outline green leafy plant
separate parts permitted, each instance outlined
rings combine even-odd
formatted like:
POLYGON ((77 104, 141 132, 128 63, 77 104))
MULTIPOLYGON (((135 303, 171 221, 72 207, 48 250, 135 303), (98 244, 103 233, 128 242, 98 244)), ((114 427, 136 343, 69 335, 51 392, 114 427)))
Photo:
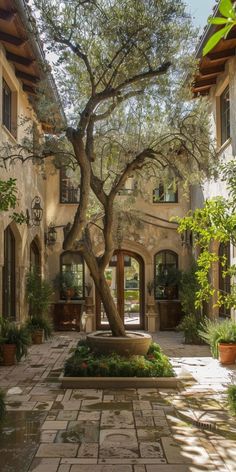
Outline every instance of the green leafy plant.
POLYGON ((45 280, 42 280, 36 270, 28 272, 26 279, 26 292, 27 300, 29 304, 30 316, 33 317, 41 317, 47 313, 49 309, 51 298, 53 291, 51 284, 45 280))
POLYGON ((201 328, 202 322, 203 324, 205 319, 203 316, 199 316, 199 317, 192 313, 189 314, 184 316, 177 328, 178 331, 182 331, 184 335, 185 343, 188 344, 200 344, 203 342, 199 335, 199 329, 201 328))
POLYGON ((206 44, 203 50, 203 56, 207 55, 219 42, 221 39, 226 38, 233 27, 236 26, 236 21, 235 4, 233 4, 231 0, 220 0, 219 9, 220 14, 221 13, 222 17, 211 17, 207 20, 210 24, 218 26, 222 26, 222 28, 214 33, 209 39, 206 44))
POLYGON ((227 399, 228 405, 231 411, 235 416, 236 414, 236 385, 229 385, 227 389, 227 399))
POLYGON ((218 358, 218 347, 219 343, 236 343, 236 324, 232 319, 227 319, 221 322, 217 321, 213 321, 209 319, 205 319, 200 328, 198 333, 201 339, 203 339, 206 343, 210 345, 211 352, 214 358, 218 358))
POLYGON ((77 282, 75 274, 72 271, 68 270, 67 270, 59 273, 58 273, 54 280, 54 284, 55 288, 56 288, 64 293, 69 289, 77 290, 77 282))
POLYGON ((30 334, 38 330, 42 330, 44 331, 44 335, 46 340, 52 336, 53 328, 52 323, 48 317, 47 316, 39 317, 35 317, 33 316, 27 320, 26 325, 27 328, 30 334))
POLYGON ((0 392, 0 423, 4 417, 6 412, 5 403, 5 395, 3 391, 1 389, 0 392))
POLYGON ((27 355, 28 347, 30 344, 30 339, 28 331, 25 325, 17 326, 15 323, 1 317, 0 320, 0 344, 16 344, 16 358, 19 363, 22 357, 27 355))
POLYGON ((115 354, 107 355, 100 355, 91 351, 86 341, 79 342, 74 354, 66 361, 64 370, 65 376, 96 376, 119 377, 166 377, 174 375, 173 369, 167 356, 164 355, 161 350, 159 345, 152 343, 146 356, 134 356, 127 358, 115 354))
POLYGON ((160 286, 176 286, 180 284, 181 278, 181 271, 175 267, 166 267, 158 272, 156 276, 156 284, 160 286))

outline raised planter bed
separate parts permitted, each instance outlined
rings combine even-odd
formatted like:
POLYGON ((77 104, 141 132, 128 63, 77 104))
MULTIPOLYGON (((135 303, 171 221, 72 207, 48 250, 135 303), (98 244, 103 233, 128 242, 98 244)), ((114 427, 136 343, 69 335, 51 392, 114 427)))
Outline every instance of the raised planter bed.
POLYGON ((115 389, 120 388, 177 388, 181 387, 182 383, 187 380, 188 382, 190 379, 189 375, 187 378, 183 377, 117 377, 66 377, 62 374, 60 377, 62 388, 79 388, 77 389, 86 388, 100 389, 113 388, 115 389))
POLYGON ((152 339, 152 338, 148 333, 136 332, 128 332, 126 337, 113 337, 110 331, 97 331, 87 335, 88 344, 91 348, 99 353, 104 354, 110 354, 116 352, 117 354, 126 356, 133 355, 145 355, 149 349, 152 339))

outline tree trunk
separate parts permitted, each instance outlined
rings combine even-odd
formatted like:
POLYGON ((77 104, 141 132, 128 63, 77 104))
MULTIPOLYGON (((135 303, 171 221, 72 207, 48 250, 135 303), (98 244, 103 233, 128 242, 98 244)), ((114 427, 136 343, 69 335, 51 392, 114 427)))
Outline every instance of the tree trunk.
POLYGON ((92 253, 88 251, 84 251, 84 258, 94 282, 97 289, 105 310, 111 331, 113 336, 117 337, 122 336, 126 336, 124 325, 120 317, 115 304, 109 287, 105 278, 104 271, 100 269, 100 270, 95 258, 92 253))

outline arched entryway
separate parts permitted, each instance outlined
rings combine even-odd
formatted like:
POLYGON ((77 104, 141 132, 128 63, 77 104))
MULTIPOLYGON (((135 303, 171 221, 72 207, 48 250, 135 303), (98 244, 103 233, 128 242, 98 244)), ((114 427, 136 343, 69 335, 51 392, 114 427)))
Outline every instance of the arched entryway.
MULTIPOLYGON (((220 293, 227 294, 231 293, 230 292, 230 276, 226 274, 226 277, 222 276, 224 275, 224 271, 230 267, 230 244, 225 244, 221 243, 219 247, 219 253, 220 261, 221 261, 225 262, 224 263, 223 267, 221 263, 219 263, 219 289, 220 293)), ((225 305, 221 305, 219 308, 219 316, 222 317, 230 317, 230 309, 225 307, 225 305)))
POLYGON ((15 238, 12 230, 9 225, 4 232, 4 255, 3 278, 3 317, 8 318, 15 319, 16 317, 16 254, 15 246, 16 248, 15 238))
MULTIPOLYGON (((144 329, 144 295, 145 291, 144 276, 144 263, 142 257, 135 253, 130 251, 120 250, 116 250, 105 272, 105 275, 108 282, 120 316, 124 322, 126 329, 144 329)), ((97 329, 104 329, 108 328, 108 322, 98 293, 96 291, 96 307, 97 329)))

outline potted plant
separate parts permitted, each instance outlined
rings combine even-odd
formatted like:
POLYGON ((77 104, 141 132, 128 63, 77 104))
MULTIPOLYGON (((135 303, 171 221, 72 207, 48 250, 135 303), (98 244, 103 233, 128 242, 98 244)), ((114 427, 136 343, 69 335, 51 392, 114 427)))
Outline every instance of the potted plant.
POLYGON ((26 283, 26 293, 27 299, 29 303, 29 309, 30 317, 26 324, 27 324, 27 328, 31 335, 33 343, 37 344, 41 344, 43 342, 43 338, 47 339, 52 333, 52 326, 50 321, 47 316, 50 305, 51 297, 53 293, 52 287, 46 280, 42 280, 36 271, 31 271, 27 274, 26 283))
POLYGON ((201 326, 198 332, 200 337, 208 344, 210 345, 211 352, 214 358, 219 357, 220 362, 223 364, 234 364, 236 359, 236 324, 233 320, 229 319, 222 321, 214 321, 207 319, 201 326))
POLYGON ((26 356, 30 340, 28 331, 25 325, 17 326, 15 323, 3 318, 0 318, 0 342, 2 349, 2 353, 3 365, 8 366, 14 365, 16 361, 19 362, 23 356, 26 356))
POLYGON ((54 280, 54 285, 56 289, 58 289, 67 300, 67 301, 71 299, 76 293, 77 287, 77 283, 75 275, 71 270, 67 270, 57 274, 57 275, 54 280))
POLYGON ((176 267, 167 266, 159 270, 156 276, 156 286, 160 288, 162 290, 163 298, 168 299, 172 299, 176 297, 177 295, 177 290, 180 283, 181 277, 181 271, 176 268, 176 267))

